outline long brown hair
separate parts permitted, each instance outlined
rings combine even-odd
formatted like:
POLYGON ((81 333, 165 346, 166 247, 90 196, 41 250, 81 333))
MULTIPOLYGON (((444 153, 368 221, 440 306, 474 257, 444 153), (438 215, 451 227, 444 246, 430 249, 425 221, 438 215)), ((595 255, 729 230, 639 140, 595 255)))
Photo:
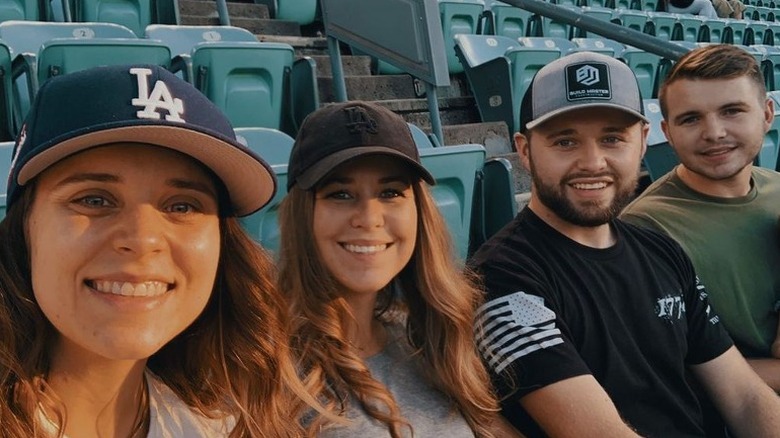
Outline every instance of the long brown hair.
MULTIPOLYGON (((217 278, 207 307, 194 323, 150 358, 146 365, 186 403, 206 416, 233 415, 237 422, 232 437, 296 437, 304 432, 296 421, 289 421, 288 407, 301 397, 311 401, 298 377, 289 353, 286 303, 275 288, 275 268, 268 254, 248 236, 234 217, 222 217, 220 221, 221 245, 217 278)), ((0 226, 0 394, 0 436, 25 438, 43 435, 34 416, 41 402, 53 409, 62 432, 67 412, 44 389, 49 360, 50 343, 57 333, 35 301, 32 288, 29 250, 25 236, 25 224, 35 191, 33 182, 10 208, 0 226)))
MULTIPOLYGON (((492 437, 488 429, 497 411, 497 403, 491 390, 489 377, 478 355, 472 332, 474 311, 482 301, 482 293, 475 285, 474 276, 464 272, 455 257, 451 240, 445 231, 446 224, 425 185, 419 180, 412 184, 418 211, 417 242, 411 260, 396 278, 404 294, 396 294, 390 286, 380 293, 375 318, 386 321, 401 313, 406 321, 406 334, 409 342, 423 362, 427 380, 445 395, 462 414, 478 436, 492 437)), ((398 437, 409 425, 402 416, 395 400, 386 387, 372 377, 364 362, 347 340, 346 327, 351 318, 349 306, 342 297, 339 286, 322 262, 313 234, 314 190, 305 191, 293 185, 280 206, 279 217, 281 232, 279 288, 289 299, 293 321, 292 340, 308 389, 335 414, 344 413, 346 396, 353 397, 371 417, 386 424, 391 436, 398 437)), ((319 415, 308 424, 307 433, 312 437, 330 420, 319 415)))

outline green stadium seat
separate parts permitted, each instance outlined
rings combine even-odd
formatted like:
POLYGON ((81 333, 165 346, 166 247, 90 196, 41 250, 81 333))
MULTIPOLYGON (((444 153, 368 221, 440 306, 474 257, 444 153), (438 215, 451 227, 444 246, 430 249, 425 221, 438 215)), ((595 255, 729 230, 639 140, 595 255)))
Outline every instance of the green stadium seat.
POLYGON ((727 21, 723 19, 717 18, 719 19, 707 19, 704 24, 707 33, 705 37, 706 40, 712 43, 720 43, 731 44, 734 42, 729 40, 725 39, 727 37, 725 30, 727 25, 727 21))
MULTIPOLYGON (((678 20, 680 23, 682 30, 682 40, 689 42, 699 42, 705 40, 705 35, 707 30, 705 26, 706 18, 698 15, 680 14, 678 20)), ((706 42, 710 42, 708 38, 706 42)))
POLYGON ((307 25, 312 23, 315 21, 317 14, 317 0, 276 0, 276 12, 274 18, 284 20, 295 21, 302 25, 307 25))
POLYGON ((151 0, 70 0, 73 21, 78 22, 98 22, 115 23, 125 26, 130 29, 139 37, 143 36, 146 26, 152 23, 152 11, 151 0))
POLYGON ((6 211, 7 204, 6 194, 8 177, 10 173, 10 166, 12 159, 12 154, 14 145, 14 141, 8 141, 4 142, 0 142, 0 221, 4 218, 6 211))
POLYGON ((577 50, 582 50, 602 53, 614 58, 621 58, 622 54, 625 49, 624 45, 616 41, 603 38, 572 38, 571 41, 577 46, 577 50))
MULTIPOLYGON (((493 34, 514 39, 527 36, 541 36, 542 30, 540 24, 534 24, 538 17, 534 18, 534 14, 529 11, 500 2, 494 2, 489 7, 490 15, 492 18, 493 34)), ((486 11, 488 6, 486 3, 486 11)))
POLYGON ((649 32, 648 19, 648 14, 643 11, 625 9, 615 11, 614 17, 617 19, 622 26, 641 32, 647 33, 649 32))
POLYGON ((32 96, 38 87, 37 53, 44 43, 55 38, 79 38, 83 39, 102 38, 109 38, 132 39, 137 37, 131 30, 123 26, 111 23, 71 23, 24 21, 7 21, 0 23, 0 37, 7 45, 10 50, 12 58, 12 93, 11 134, 15 136, 29 108, 32 96), (32 79, 32 83, 28 83, 28 77, 32 79), (26 71, 30 75, 22 75, 26 71))
POLYGON ((486 160, 475 188, 471 223, 472 227, 469 250, 470 255, 494 234, 514 218, 517 212, 517 203, 515 199, 515 187, 511 164, 507 159, 498 157, 486 160))
POLYGON ((767 23, 769 27, 769 28, 773 35, 775 43, 776 42, 780 42, 780 22, 769 22, 767 23))
POLYGON ((449 71, 453 74, 464 72, 460 64, 454 50, 454 35, 461 34, 477 34, 480 20, 484 10, 484 3, 480 0, 438 0, 438 4, 440 13, 445 49, 449 71))
POLYGON ((196 44, 191 53, 193 68, 195 75, 191 80, 196 87, 225 112, 235 127, 264 127, 282 130, 285 118, 285 98, 294 58, 294 51, 290 45, 279 43, 227 43, 218 42, 196 44))
MULTIPOLYGON (((0 39, 0 141, 7 141, 15 139, 12 112, 12 60, 10 50, 4 42, 0 39)), ((0 174, 0 180, 4 176, 0 174)))
POLYGON ((767 91, 780 90, 780 48, 772 45, 752 45, 752 49, 759 51, 762 55, 761 65, 762 73, 764 74, 767 91))
POLYGON ((648 14, 648 21, 653 25, 648 29, 647 33, 668 41, 678 41, 683 39, 683 31, 681 23, 679 22, 678 15, 665 12, 652 12, 648 14))
POLYGON ((679 162, 676 154, 663 133, 661 126, 662 115, 657 99, 643 99, 645 116, 650 120, 650 130, 648 136, 648 146, 643 161, 644 166, 647 171, 652 181, 667 173, 675 167, 679 162))
MULTIPOLYGON (((551 38, 560 38, 567 39, 577 35, 573 35, 574 28, 567 23, 543 16, 538 16, 539 20, 537 21, 541 26, 541 35, 533 35, 536 36, 551 38)), ((562 5, 561 7, 580 12, 580 7, 568 5, 562 5)))
MULTIPOLYGON (((581 12, 585 15, 604 21, 610 22, 613 20, 614 10, 600 6, 591 6, 589 7, 582 7, 581 12)), ((573 32, 574 36, 577 37, 600 38, 601 36, 595 33, 586 31, 584 29, 576 28, 573 32)))
POLYGON ((652 53, 630 46, 626 46, 620 57, 634 72, 638 82, 641 94, 644 98, 652 98, 657 96, 658 87, 660 86, 661 79, 659 76, 659 69, 662 61, 661 57, 652 53))
MULTIPOLYGON (((766 94, 768 98, 772 99, 774 108, 774 120, 767 134, 768 141, 774 142, 776 150, 780 151, 780 91, 771 91, 766 94)), ((780 171, 780 152, 778 152, 777 162, 775 166, 775 171, 780 171)))
POLYGON ((49 2, 39 2, 39 0, 2 0, 0 3, 0 22, 11 20, 23 20, 44 21, 47 17, 47 10, 41 10, 41 5, 48 8, 49 2))
POLYGON ((409 128, 412 134, 412 136, 418 149, 423 149, 427 148, 438 147, 438 141, 435 136, 426 134, 423 130, 416 125, 412 123, 408 123, 409 128))
POLYGON ((278 220, 278 211, 281 201, 286 196, 287 174, 287 164, 271 165, 277 179, 277 190, 271 201, 261 210, 251 215, 239 219, 242 226, 252 238, 258 242, 267 250, 271 253, 277 255, 280 245, 280 232, 278 220))
POLYGON ((753 44, 753 35, 752 31, 749 31, 748 24, 751 23, 747 20, 726 19, 726 26, 730 31, 732 44, 753 44))
MULTIPOLYGON (((145 38, 162 41, 169 47, 173 56, 181 58, 174 63, 181 62, 185 63, 183 69, 185 78, 193 78, 193 74, 190 53, 196 44, 206 42, 258 42, 257 37, 249 31, 243 28, 231 26, 193 26, 153 24, 146 27, 145 32, 145 38)), ((180 68, 175 65, 174 68, 180 68)))
POLYGON ((241 128, 234 128, 238 141, 260 156, 271 165, 287 164, 294 142, 294 138, 276 129, 257 127, 245 127, 241 128))

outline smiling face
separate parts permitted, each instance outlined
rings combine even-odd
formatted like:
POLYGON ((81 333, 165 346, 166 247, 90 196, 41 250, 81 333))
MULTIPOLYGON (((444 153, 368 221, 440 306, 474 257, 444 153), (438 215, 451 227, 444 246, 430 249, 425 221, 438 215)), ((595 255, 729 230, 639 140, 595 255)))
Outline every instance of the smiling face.
POLYGON ((551 119, 533 129, 527 137, 518 133, 515 137, 517 149, 525 166, 531 171, 533 182, 531 206, 534 211, 549 222, 558 226, 596 227, 612 220, 632 197, 637 186, 638 170, 645 147, 645 140, 648 130, 637 118, 617 109, 603 108, 596 110, 586 108, 571 111, 551 119))
POLYGON ((343 289, 348 299, 350 295, 375 295, 393 279, 408 263, 415 247, 417 228, 417 210, 412 186, 413 174, 399 160, 379 155, 372 155, 352 160, 342 165, 324 179, 316 189, 313 220, 313 234, 323 263, 343 289))
POLYGON ((665 94, 667 114, 661 126, 683 165, 678 171, 681 178, 694 189, 705 193, 718 194, 712 190, 719 185, 740 184, 746 192, 748 188, 752 162, 761 149, 764 137, 773 120, 773 106, 750 77, 742 76, 733 79, 713 80, 700 80, 680 79, 668 84, 665 94))
POLYGON ((88 150, 63 160, 45 171, 38 177, 35 195, 27 223, 34 295, 43 312, 59 333, 53 360, 93 355, 111 359, 143 360, 153 354, 192 323, 205 307, 211 294, 217 270, 220 242, 217 195, 213 180, 196 161, 176 152, 155 147, 132 145, 113 145, 88 150))

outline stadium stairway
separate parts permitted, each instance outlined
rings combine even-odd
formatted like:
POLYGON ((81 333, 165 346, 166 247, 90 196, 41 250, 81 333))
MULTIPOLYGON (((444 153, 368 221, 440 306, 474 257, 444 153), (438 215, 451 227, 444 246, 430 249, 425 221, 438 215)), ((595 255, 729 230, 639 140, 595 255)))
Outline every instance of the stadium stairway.
MULTIPOLYGON (((444 145, 481 144, 485 146, 488 158, 499 157, 506 158, 512 164, 515 180, 516 197, 519 208, 526 202, 530 185, 530 179, 512 149, 512 138, 504 122, 481 122, 474 99, 470 93, 464 72, 450 75, 451 83, 449 87, 438 89, 440 111, 443 127, 444 145)), ((334 101, 333 82, 326 40, 323 34, 322 24, 318 22, 303 26, 293 21, 272 19, 266 6, 261 4, 254 4, 252 0, 228 0, 228 9, 231 25, 244 28, 256 35, 259 41, 287 43, 294 47, 297 57, 310 56, 316 61, 320 102, 323 106, 334 101)), ((349 48, 344 48, 342 58, 346 79, 348 99, 375 101, 397 113, 426 132, 431 133, 429 113, 423 85, 418 83, 409 75, 384 75, 374 74, 370 56, 350 56, 349 48)), ((219 20, 215 2, 200 0, 178 0, 181 25, 219 25, 219 20)))

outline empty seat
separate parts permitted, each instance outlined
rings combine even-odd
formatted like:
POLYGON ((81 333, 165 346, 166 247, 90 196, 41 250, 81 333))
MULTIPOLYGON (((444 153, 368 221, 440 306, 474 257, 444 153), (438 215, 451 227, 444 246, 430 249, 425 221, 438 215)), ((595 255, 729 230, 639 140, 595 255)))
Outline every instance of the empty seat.
POLYGON ((481 178, 477 179, 475 190, 472 214, 472 228, 469 252, 473 253, 483 243, 509 222, 517 214, 517 203, 515 199, 515 187, 511 164, 507 159, 498 157, 486 160, 481 173, 481 178))
POLYGON ((295 140, 290 136, 276 129, 257 127, 244 127, 242 128, 235 128, 235 130, 238 141, 260 156, 271 165, 286 165, 289 161, 289 157, 295 140))
POLYGON ((287 164, 271 165, 277 180, 277 190, 273 198, 267 205, 257 212, 249 216, 243 217, 239 219, 242 226, 252 238, 273 254, 277 254, 280 246, 280 231, 278 221, 278 210, 281 202, 286 194, 287 176, 287 164))
POLYGON ((542 29, 540 25, 534 26, 534 15, 529 11, 500 2, 493 2, 489 8, 493 29, 493 34, 515 39, 527 36, 541 36, 542 29), (535 28, 538 27, 538 34, 535 28))
POLYGON ((648 14, 648 22, 653 25, 646 32, 657 37, 668 41, 683 40, 682 27, 678 19, 678 15, 665 12, 653 12, 648 14))
POLYGON ((145 28, 152 23, 152 13, 151 0, 79 0, 72 3, 74 7, 72 11, 73 20, 79 22, 103 22, 120 24, 130 29, 139 37, 143 36, 145 28))
POLYGON ((707 19, 704 24, 707 33, 704 39, 712 43, 723 43, 730 44, 734 42, 729 40, 728 41, 725 31, 727 25, 727 21, 723 19, 707 19))
POLYGON ((5 142, 0 142, 0 221, 4 218, 6 212, 7 202, 6 196, 8 176, 10 172, 10 166, 12 158, 12 154, 14 145, 14 141, 9 141, 5 142))
MULTIPOLYGON (((0 39, 0 141, 8 141, 14 138, 14 131, 11 99, 12 101, 12 74, 11 65, 12 67, 10 48, 0 39)), ((0 180, 6 175, 0 174, 0 180)))
POLYGON ((0 22, 11 20, 46 20, 46 10, 41 10, 41 6, 48 7, 49 2, 40 2, 37 0, 2 0, 0 3, 0 22))
POLYGON ((614 40, 603 38, 572 38, 572 42, 577 46, 577 50, 583 50, 606 54, 611 57, 617 58, 621 58, 622 54, 625 49, 624 45, 614 40))
POLYGON ((438 3, 440 13, 446 56, 450 73, 459 73, 463 71, 454 50, 454 35, 461 34, 477 34, 479 22, 482 16, 484 8, 484 3, 480 0, 439 0, 438 3))
POLYGON ((647 150, 643 159, 644 166, 653 181, 672 170, 679 162, 679 160, 662 131, 661 124, 662 116, 659 104, 657 99, 643 99, 644 112, 649 121, 650 130, 648 136, 648 143, 647 150))
POLYGON ((619 20, 622 26, 641 32, 649 33, 648 22, 648 14, 643 11, 629 10, 623 9, 625 10, 616 10, 614 17, 619 20))
POLYGON ((657 92, 661 82, 660 69, 662 58, 659 56, 627 45, 621 55, 621 57, 624 61, 633 71, 637 79, 641 95, 646 98, 652 98, 657 96, 657 92))
MULTIPOLYGON (((604 21, 610 22, 613 20, 614 10, 608 8, 597 6, 592 6, 588 7, 582 7, 581 12, 585 15, 604 21)), ((584 37, 597 38, 601 35, 578 28, 573 31, 574 37, 584 37)))
POLYGON ((706 33, 706 28, 704 27, 707 20, 705 17, 687 14, 680 14, 678 19, 682 29, 682 41, 695 42, 704 41, 706 33))
POLYGON ((275 18, 283 20, 295 21, 302 25, 310 24, 315 21, 317 14, 317 0, 276 0, 276 11, 275 18))
POLYGON ((409 128, 412 134, 412 136, 418 149, 430 148, 439 146, 438 143, 438 139, 433 135, 426 134, 423 130, 414 124, 408 123, 409 128))

